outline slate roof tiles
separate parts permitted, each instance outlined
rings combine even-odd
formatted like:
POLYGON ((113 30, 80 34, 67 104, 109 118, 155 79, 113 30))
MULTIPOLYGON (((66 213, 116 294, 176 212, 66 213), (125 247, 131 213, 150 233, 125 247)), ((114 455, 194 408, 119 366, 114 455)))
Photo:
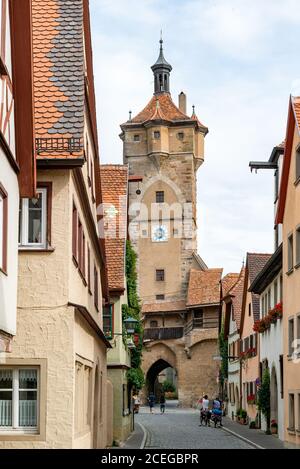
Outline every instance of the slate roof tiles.
MULTIPOLYGON (((36 138, 82 138, 84 127, 84 53, 83 30, 83 0, 32 0, 33 36, 33 52, 35 119, 36 138)), ((60 157, 66 157, 71 155, 60 155, 60 157)))

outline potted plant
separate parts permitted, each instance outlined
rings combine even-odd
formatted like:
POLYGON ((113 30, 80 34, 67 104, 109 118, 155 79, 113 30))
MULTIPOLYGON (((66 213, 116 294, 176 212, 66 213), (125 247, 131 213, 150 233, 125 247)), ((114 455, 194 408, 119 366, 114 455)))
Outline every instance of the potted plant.
POLYGON ((235 416, 236 422, 239 422, 241 414, 241 410, 243 409, 238 409, 235 416))
POLYGON ((278 319, 277 313, 275 308, 269 311, 269 313, 268 317, 269 317, 271 325, 272 324, 276 324, 276 323, 278 319))
POLYGON ((276 420, 274 418, 271 422, 270 429, 271 427, 271 433, 273 434, 277 434, 278 432, 278 424, 276 420))
POLYGON ((249 429, 256 429, 256 422, 252 420, 249 425, 249 429))
POLYGON ((240 419, 240 423, 243 425, 245 425, 247 421, 247 414, 246 410, 242 409, 241 408, 240 419))

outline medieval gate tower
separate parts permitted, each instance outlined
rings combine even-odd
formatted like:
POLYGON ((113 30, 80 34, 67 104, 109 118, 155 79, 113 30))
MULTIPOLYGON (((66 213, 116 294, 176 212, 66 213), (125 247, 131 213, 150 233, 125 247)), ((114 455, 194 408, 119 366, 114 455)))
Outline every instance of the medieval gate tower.
POLYGON ((197 253, 196 186, 196 174, 204 159, 204 139, 209 130, 199 121, 194 109, 190 118, 187 114, 185 93, 180 93, 178 107, 173 103, 170 92, 170 75, 173 67, 165 60, 161 38, 159 58, 152 68, 154 76, 154 95, 145 108, 136 116, 121 125, 124 148, 123 152, 124 164, 129 164, 129 211, 130 237, 138 257, 138 276, 139 294, 143 304, 142 311, 144 321, 146 350, 143 355, 143 368, 147 376, 147 392, 153 390, 157 376, 164 368, 173 367, 177 373, 179 398, 182 404, 192 405, 202 392, 216 392, 217 364, 211 359, 216 351, 218 328, 218 312, 220 269, 208 269, 197 253), (214 291, 208 299, 207 292, 214 291))

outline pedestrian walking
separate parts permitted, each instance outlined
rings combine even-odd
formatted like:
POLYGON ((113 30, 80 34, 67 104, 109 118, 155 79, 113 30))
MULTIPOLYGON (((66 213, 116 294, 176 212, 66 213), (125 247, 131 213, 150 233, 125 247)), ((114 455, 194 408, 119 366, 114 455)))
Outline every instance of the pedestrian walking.
POLYGON ((201 400, 200 398, 198 402, 200 405, 200 425, 201 427, 204 420, 206 426, 210 426, 210 421, 211 413, 209 407, 209 405, 210 403, 207 395, 205 395, 201 400))
POLYGON ((139 413, 140 405, 141 402, 139 397, 138 394, 136 394, 133 396, 134 402, 134 413, 139 413))
POLYGON ((154 393, 152 392, 149 394, 148 401, 151 415, 153 412, 153 411, 155 404, 156 399, 154 393))
POLYGON ((166 393, 162 392, 160 398, 160 408, 161 414, 164 414, 165 412, 166 401, 165 394, 166 393))

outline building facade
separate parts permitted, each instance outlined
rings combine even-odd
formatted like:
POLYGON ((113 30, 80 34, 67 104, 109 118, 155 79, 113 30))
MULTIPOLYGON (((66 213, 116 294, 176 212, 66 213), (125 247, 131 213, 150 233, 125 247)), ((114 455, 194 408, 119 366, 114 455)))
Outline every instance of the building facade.
POLYGON ((127 439, 133 428, 133 418, 131 402, 131 391, 128 384, 127 373, 131 366, 130 350, 126 345, 124 340, 123 307, 127 305, 127 287, 125 267, 126 261, 127 219, 128 193, 128 167, 120 165, 101 165, 101 183, 103 202, 103 229, 105 240, 105 248, 108 276, 108 283, 110 302, 104 307, 103 325, 105 336, 110 342, 112 347, 108 352, 107 360, 108 372, 108 377, 113 386, 113 440, 118 446, 127 439))
MULTIPOLYGON (((192 269, 199 271, 206 271, 207 267, 197 253, 196 228, 196 174, 204 159, 204 139, 209 130, 199 121, 194 110, 190 117, 187 113, 186 97, 184 93, 180 93, 178 107, 173 102, 170 92, 170 76, 172 68, 165 58, 161 39, 159 58, 152 68, 154 76, 154 95, 144 109, 121 126, 122 134, 124 163, 129 165, 129 232, 131 241, 138 255, 137 267, 139 292, 143 305, 142 309, 145 327, 146 351, 144 355, 143 368, 150 382, 164 369, 170 366, 177 369, 179 399, 182 404, 190 405, 209 387, 216 385, 216 363, 212 360, 217 347, 218 325, 216 318, 211 322, 199 321, 196 332, 203 335, 193 342, 187 335, 194 331, 196 323, 192 319, 194 305, 188 305, 188 292, 192 269), (210 371, 192 377, 188 370, 195 372, 195 363, 210 371), (192 326, 191 330, 185 329, 188 323, 192 326), (214 375, 213 384, 208 378, 214 375)), ((197 311, 198 319, 210 312, 197 311)), ((200 309, 203 305, 199 302, 196 306, 200 309)))
POLYGON ((249 291, 250 286, 258 274, 263 268, 271 256, 267 254, 248 253, 246 262, 243 298, 240 331, 240 340, 241 380, 242 408, 247 411, 249 421, 255 421, 258 427, 260 424, 260 414, 257 407, 257 392, 261 381, 260 360, 260 346, 258 333, 253 330, 255 322, 259 320, 260 308, 259 295, 249 291))
POLYGON ((299 267, 300 263, 300 194, 300 154, 299 150, 300 144, 299 126, 300 122, 300 97, 291 97, 289 105, 287 128, 281 180, 276 216, 276 223, 282 228, 283 250, 283 341, 284 363, 284 399, 285 405, 284 416, 285 422, 284 426, 286 443, 293 447, 300 447, 300 372, 299 348, 300 334, 300 295, 299 291, 300 279, 299 267))
POLYGON ((282 289, 283 285, 282 270, 282 244, 275 252, 253 283, 250 288, 250 291, 260 295, 260 319, 256 327, 260 335, 260 362, 262 377, 265 370, 268 369, 270 374, 270 396, 271 404, 270 423, 262 415, 262 429, 266 431, 271 423, 277 425, 277 434, 280 439, 284 441, 284 399, 283 376, 283 332, 281 312, 282 298, 283 293, 282 289))
POLYGON ((32 82, 31 69, 32 65, 31 54, 31 25, 30 2, 25 0, 22 5, 3 0, 0 2, 1 36, 0 42, 1 52, 0 65, 1 69, 0 84, 1 113, 0 120, 0 352, 7 352, 11 351, 13 337, 16 333, 17 317, 18 240, 18 234, 17 230, 19 213, 19 201, 20 195, 33 195, 35 183, 34 175, 32 171, 34 154, 33 147, 33 122, 32 93, 30 89, 32 82), (21 57, 21 53, 30 59, 26 64, 21 57), (28 93, 27 99, 23 97, 23 90, 28 93), (24 85, 21 80, 29 80, 24 85), (23 125, 23 118, 27 120, 23 125))
POLYGON ((2 354, 0 364, 0 388, 5 397, 1 403, 0 444, 1 448, 104 448, 107 443, 107 415, 111 406, 107 380, 106 355, 110 345, 103 334, 102 300, 108 297, 104 249, 99 240, 97 221, 97 207, 101 202, 99 163, 88 2, 79 0, 71 2, 33 0, 32 6, 34 118, 37 188, 34 196, 20 198, 19 271, 17 333, 13 341, 12 354, 2 354))
POLYGON ((242 311, 242 304, 244 288, 245 269, 243 268, 239 274, 230 274, 222 279, 222 315, 224 323, 224 336, 228 343, 228 376, 226 385, 227 391, 227 415, 234 421, 238 411, 241 407, 241 374, 240 351, 240 327, 242 311))
MULTIPOLYGON (((260 368, 262 377, 266 369, 270 375, 270 397, 271 405, 270 419, 269 423, 263 415, 261 417, 262 430, 269 430, 270 424, 281 440, 284 440, 284 402, 283 337, 282 311, 283 291, 282 252, 282 231, 279 226, 275 224, 275 231, 274 242, 275 252, 255 279, 250 288, 251 292, 260 295, 260 318, 256 323, 254 328, 260 335, 260 368)), ((250 162, 251 169, 265 169, 272 170, 274 174, 274 205, 276 214, 278 203, 278 198, 282 172, 283 156, 285 144, 284 142, 274 148, 268 161, 266 162, 250 162)))

